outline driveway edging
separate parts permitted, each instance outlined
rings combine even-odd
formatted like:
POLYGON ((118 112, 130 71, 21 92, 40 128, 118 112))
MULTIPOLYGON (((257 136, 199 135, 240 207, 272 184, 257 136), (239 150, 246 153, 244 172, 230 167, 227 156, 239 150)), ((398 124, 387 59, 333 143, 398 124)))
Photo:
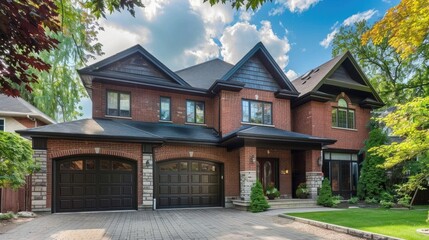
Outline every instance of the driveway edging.
POLYGON ((375 233, 365 231, 356 229, 323 222, 292 216, 285 214, 280 214, 277 216, 284 218, 290 219, 299 222, 307 224, 314 226, 331 230, 341 233, 343 233, 358 237, 367 239, 382 240, 403 240, 403 239, 375 233))

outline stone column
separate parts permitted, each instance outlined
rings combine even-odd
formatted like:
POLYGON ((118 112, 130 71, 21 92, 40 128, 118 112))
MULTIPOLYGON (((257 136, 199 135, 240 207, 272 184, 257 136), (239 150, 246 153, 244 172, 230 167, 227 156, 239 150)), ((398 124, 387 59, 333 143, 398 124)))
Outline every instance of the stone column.
POLYGON ((143 173, 142 177, 143 181, 142 186, 143 184, 143 201, 142 208, 147 209, 153 209, 153 194, 154 190, 153 175, 153 154, 151 153, 143 153, 142 165, 143 173))
POLYGON ((245 147, 240 148, 240 199, 246 201, 250 201, 251 188, 256 182, 256 147, 249 147, 245 146, 245 147))
POLYGON ((47 150, 34 150, 33 158, 40 168, 40 170, 32 174, 32 192, 31 201, 32 211, 49 211, 52 209, 47 208, 47 150))
POLYGON ((323 177, 323 173, 321 172, 306 172, 306 180, 307 188, 309 189, 310 193, 310 197, 313 199, 317 199, 318 193, 318 189, 320 189, 322 185, 323 177))

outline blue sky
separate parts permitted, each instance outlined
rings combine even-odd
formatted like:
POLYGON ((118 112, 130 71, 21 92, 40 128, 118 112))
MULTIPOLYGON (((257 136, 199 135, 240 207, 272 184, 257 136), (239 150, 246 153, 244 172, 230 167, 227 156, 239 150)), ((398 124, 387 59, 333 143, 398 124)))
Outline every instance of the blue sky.
MULTIPOLYGON (((330 59, 331 53, 330 41, 341 25, 350 25, 357 21, 364 19, 372 22, 381 18, 389 8, 397 4, 400 0, 274 0, 265 4, 257 11, 233 10, 229 4, 224 5, 220 4, 213 7, 201 0, 144 0, 146 8, 137 9, 135 18, 131 17, 127 12, 115 13, 100 21, 100 25, 106 30, 99 33, 99 40, 103 45, 104 56, 97 58, 93 63, 139 43, 161 61, 174 71, 218 57, 234 64, 252 47, 258 42, 262 41, 280 66, 291 80, 300 75, 330 59)), ((85 98, 82 102, 84 109, 84 117, 91 117, 91 105, 89 100, 85 98)))

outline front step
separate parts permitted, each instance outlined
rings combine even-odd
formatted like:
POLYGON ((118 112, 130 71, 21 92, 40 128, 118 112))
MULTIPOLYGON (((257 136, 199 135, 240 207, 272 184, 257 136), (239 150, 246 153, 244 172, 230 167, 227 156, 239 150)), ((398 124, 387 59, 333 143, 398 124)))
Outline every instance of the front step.
MULTIPOLYGON (((304 208, 311 208, 318 207, 317 204, 316 200, 310 199, 278 199, 274 200, 268 200, 269 206, 270 204, 270 209, 285 209, 304 208)), ((233 200, 234 207, 239 210, 243 210, 246 211, 250 205, 250 201, 235 200, 234 202, 233 200)))

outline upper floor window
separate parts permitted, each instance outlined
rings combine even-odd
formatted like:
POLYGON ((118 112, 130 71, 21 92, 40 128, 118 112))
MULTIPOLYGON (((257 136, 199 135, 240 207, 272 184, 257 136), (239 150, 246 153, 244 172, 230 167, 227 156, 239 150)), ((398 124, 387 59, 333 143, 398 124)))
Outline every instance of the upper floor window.
POLYGON ((5 119, 0 119, 0 131, 5 131, 5 119))
POLYGON ((205 107, 203 102, 188 100, 187 99, 186 105, 187 113, 186 118, 186 122, 191 123, 199 123, 203 124, 205 122, 204 111, 205 107))
POLYGON ((353 109, 349 109, 348 103, 347 103, 345 99, 341 98, 338 101, 338 105, 332 109, 332 126, 335 127, 344 128, 355 129, 355 112, 353 109))
POLYGON ((130 117, 131 116, 130 111, 130 94, 128 93, 116 92, 112 91, 108 91, 107 94, 107 115, 114 116, 130 117))
POLYGON ((168 97, 161 97, 160 100, 160 120, 165 121, 171 121, 171 99, 168 97))
POLYGON ((242 122, 254 123, 261 124, 271 125, 272 123, 272 104, 273 103, 248 100, 242 100, 242 122))

